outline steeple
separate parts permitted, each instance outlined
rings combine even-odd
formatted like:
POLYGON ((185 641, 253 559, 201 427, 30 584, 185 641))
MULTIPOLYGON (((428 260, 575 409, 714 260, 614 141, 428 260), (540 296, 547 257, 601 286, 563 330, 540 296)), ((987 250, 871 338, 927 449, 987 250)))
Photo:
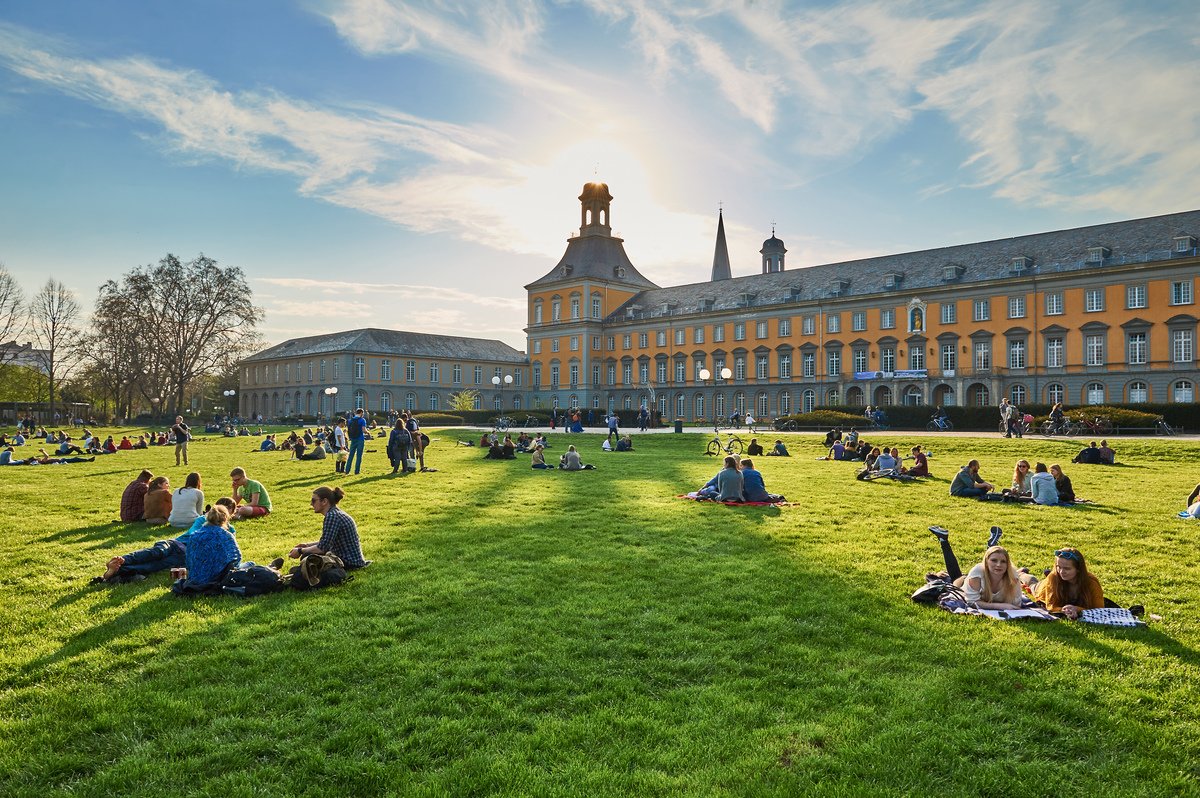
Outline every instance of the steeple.
POLYGON ((729 257, 723 223, 723 208, 719 213, 719 218, 714 257, 710 281, 729 279, 732 277, 729 257))

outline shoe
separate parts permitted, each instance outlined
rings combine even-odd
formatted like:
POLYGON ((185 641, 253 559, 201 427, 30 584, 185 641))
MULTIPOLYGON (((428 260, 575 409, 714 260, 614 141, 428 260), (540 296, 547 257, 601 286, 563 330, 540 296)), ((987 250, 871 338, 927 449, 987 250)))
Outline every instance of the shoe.
POLYGON ((275 570, 280 570, 285 562, 283 557, 277 557, 270 562, 270 567, 275 570))
POLYGON ((1137 618, 1141 618, 1145 613, 1144 605, 1136 604, 1135 605, 1131 605, 1128 609, 1131 614, 1132 615, 1137 618))
POLYGON ((990 533, 987 544, 989 548, 998 545, 1002 535, 1002 529, 998 526, 991 526, 990 533))
POLYGON ((941 540, 948 540, 949 531, 943 527, 934 525, 929 527, 929 531, 941 540))

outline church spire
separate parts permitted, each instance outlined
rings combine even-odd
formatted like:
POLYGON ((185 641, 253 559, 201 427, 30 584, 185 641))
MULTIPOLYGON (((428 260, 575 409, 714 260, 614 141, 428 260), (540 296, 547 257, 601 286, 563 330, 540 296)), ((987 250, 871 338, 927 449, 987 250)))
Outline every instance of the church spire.
POLYGON ((732 277, 729 257, 723 223, 723 209, 720 209, 714 257, 711 275, 711 281, 728 279, 732 277))

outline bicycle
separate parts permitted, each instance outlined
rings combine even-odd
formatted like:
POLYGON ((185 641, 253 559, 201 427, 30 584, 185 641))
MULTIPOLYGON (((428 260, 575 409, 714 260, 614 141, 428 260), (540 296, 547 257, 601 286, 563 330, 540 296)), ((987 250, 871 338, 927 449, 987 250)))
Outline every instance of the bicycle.
POLYGON ((1045 436, 1064 435, 1069 434, 1070 422, 1065 419, 1057 422, 1051 419, 1042 423, 1039 430, 1041 434, 1045 436))
POLYGON ((798 430, 798 425, 796 421, 791 419, 787 419, 783 420, 777 420, 775 424, 776 430, 783 432, 794 432, 798 430))
POLYGON ((740 455, 744 449, 744 444, 740 437, 729 433, 727 442, 722 444, 720 437, 720 430, 714 427, 714 438, 708 442, 707 448, 705 454, 708 456, 717 456, 723 453, 731 455, 740 455))
POLYGON ((498 432, 506 432, 509 428, 517 426, 512 418, 505 416, 499 416, 493 420, 493 425, 498 432))
MULTIPOLYGON (((1032 422, 1022 418, 1015 421, 1013 428, 1016 433, 1020 435, 1028 434, 1033 429, 1032 422)), ((1002 434, 1009 434, 1009 428, 1007 423, 1003 419, 999 422, 998 431, 1002 434)))
POLYGON ((932 416, 926 427, 926 431, 953 431, 953 423, 948 417, 940 416, 932 416))
POLYGON ((1157 417, 1155 430, 1156 434, 1160 434, 1168 436, 1172 436, 1176 434, 1176 430, 1167 423, 1163 417, 1157 417))
POLYGON ((1100 436, 1111 434, 1113 426, 1110 420, 1106 418, 1097 416, 1092 419, 1081 417, 1074 421, 1067 435, 1082 435, 1087 434, 1100 436))
POLYGON ((526 428, 530 428, 538 426, 538 419, 528 414, 523 425, 525 429, 526 428))

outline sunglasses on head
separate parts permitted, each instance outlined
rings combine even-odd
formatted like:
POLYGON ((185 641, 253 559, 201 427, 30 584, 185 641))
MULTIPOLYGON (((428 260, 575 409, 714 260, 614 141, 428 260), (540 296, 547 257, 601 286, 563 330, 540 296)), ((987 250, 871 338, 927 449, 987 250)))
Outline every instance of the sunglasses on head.
POLYGON ((1081 562, 1081 555, 1076 551, 1068 549, 1058 550, 1054 552, 1055 557, 1063 558, 1077 562, 1081 562))

